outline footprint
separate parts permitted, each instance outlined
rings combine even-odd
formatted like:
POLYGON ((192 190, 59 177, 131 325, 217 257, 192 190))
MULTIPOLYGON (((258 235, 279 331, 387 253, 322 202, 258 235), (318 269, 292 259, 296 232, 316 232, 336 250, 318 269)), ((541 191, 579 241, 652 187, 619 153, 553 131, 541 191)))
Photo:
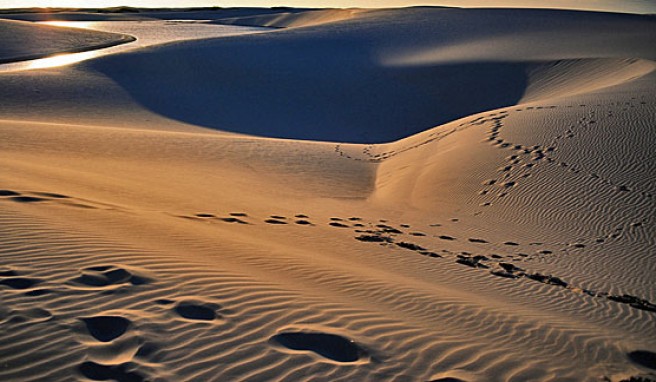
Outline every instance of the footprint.
POLYGON ((650 351, 642 350, 637 350, 631 352, 627 354, 628 358, 633 362, 643 367, 651 369, 656 370, 656 353, 650 351))
POLYGON ((328 224, 331 226, 341 228, 348 228, 349 226, 345 224, 335 221, 333 221, 328 224))
POLYGON ((458 259, 456 260, 456 264, 457 263, 468 266, 474 268, 489 268, 489 266, 485 264, 481 263, 481 261, 486 260, 488 260, 487 257, 479 255, 475 256, 458 255, 458 259))
POLYGON ((268 224, 274 224, 281 225, 288 224, 287 222, 275 219, 266 219, 264 222, 268 224))
POLYGON ((47 201, 47 199, 43 198, 27 196, 14 196, 9 198, 9 200, 16 202, 23 203, 35 203, 40 202, 47 201))
POLYGON ((71 283, 86 287, 95 288, 99 288, 115 286, 127 284, 136 285, 141 285, 152 281, 147 277, 135 274, 125 269, 114 266, 97 266, 93 267, 89 267, 81 270, 82 275, 71 280, 71 283))
POLYGON ((568 283, 557 277, 549 275, 545 275, 538 273, 534 273, 530 274, 528 273, 524 276, 530 279, 536 281, 546 284, 554 285, 567 288, 568 283))
POLYGON ((469 238, 468 240, 473 243, 479 243, 484 244, 489 242, 483 239, 475 238, 469 238))
POLYGON ((85 323, 88 332, 96 339, 101 342, 109 342, 123 335, 128 329, 132 323, 130 320, 120 316, 96 316, 94 317, 89 317, 80 319, 85 323))
POLYGON ((94 362, 88 361, 83 363, 79 367, 79 371, 87 378, 96 381, 107 381, 130 382, 142 382, 146 380, 145 377, 140 374, 130 370, 128 364, 113 365, 109 366, 96 363, 94 362))
POLYGON ((245 221, 235 217, 228 217, 224 218, 217 218, 220 220, 224 222, 231 223, 235 223, 247 225, 249 223, 245 221))
POLYGON ((307 220, 302 219, 300 220, 295 221, 295 224, 300 225, 312 225, 312 223, 311 222, 307 220))
POLYGON ((455 240, 456 239, 450 236, 445 235, 441 235, 437 237, 442 240, 451 241, 455 240))
POLYGON ((289 349, 299 351, 309 351, 336 362, 347 363, 355 362, 367 356, 367 352, 361 347, 356 344, 353 340, 334 334, 318 332, 311 332, 299 331, 297 332, 287 332, 278 334, 272 337, 270 341, 289 349))
POLYGON ((378 235, 361 235, 356 237, 355 238, 355 239, 360 241, 367 242, 375 242, 379 243, 384 242, 392 242, 391 238, 378 235))
POLYGON ((606 295, 607 299, 616 302, 627 304, 632 307, 638 309, 646 311, 656 312, 656 304, 650 303, 649 301, 630 295, 625 294, 620 296, 618 295, 606 295))
POLYGON ((385 224, 379 224, 375 226, 381 229, 382 232, 389 233, 401 234, 403 232, 393 227, 389 226, 385 224))
POLYGON ((399 242, 395 244, 402 248, 403 248, 415 251, 423 251, 426 249, 414 243, 403 242, 399 242))
POLYGON ((18 276, 18 273, 15 271, 11 269, 6 268, 2 268, 1 270, 0 268, 0 277, 9 277, 18 276))
POLYGON ((0 280, 0 285, 5 285, 11 288, 19 290, 23 290, 31 288, 37 284, 41 282, 41 280, 33 278, 19 277, 11 277, 4 279, 0 280))
POLYGON ((33 192, 33 194, 49 198, 60 199, 66 199, 70 198, 69 196, 61 194, 56 193, 44 192, 33 192))
POLYGON ((222 306, 216 304, 192 301, 179 301, 174 308, 174 311, 179 315, 184 318, 192 320, 211 321, 219 318, 216 312, 222 306))

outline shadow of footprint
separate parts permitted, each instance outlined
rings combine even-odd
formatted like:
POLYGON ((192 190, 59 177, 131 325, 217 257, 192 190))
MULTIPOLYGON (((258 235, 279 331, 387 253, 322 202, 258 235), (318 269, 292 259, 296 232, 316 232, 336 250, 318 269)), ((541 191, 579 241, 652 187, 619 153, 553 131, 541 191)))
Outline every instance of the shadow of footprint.
POLYGON ((289 349, 299 351, 309 351, 336 362, 347 363, 355 362, 367 356, 367 352, 353 341, 349 339, 335 334, 316 332, 285 332, 273 336, 270 341, 289 349))
POLYGON ((14 196, 9 198, 9 200, 20 203, 34 203, 47 201, 47 199, 38 197, 24 196, 14 196))
POLYGON ((79 371, 87 378, 96 381, 105 381, 130 382, 142 382, 146 380, 145 377, 140 374, 130 370, 128 364, 113 365, 109 366, 104 365, 89 361, 82 363, 79 367, 79 371))
POLYGON ((81 318, 86 326, 88 332, 96 339, 101 342, 109 342, 123 335, 128 329, 132 323, 131 321, 123 317, 117 316, 98 316, 94 317, 81 318))
POLYGON ((636 350, 638 351, 633 351, 628 354, 629 359, 633 362, 643 367, 651 369, 656 370, 656 353, 644 350, 636 350))
POLYGON ((287 222, 275 219, 266 219, 264 222, 268 224, 281 225, 288 224, 287 222))
POLYGON ((189 320, 212 321, 220 317, 216 311, 222 307, 217 304, 192 301, 181 301, 176 304, 174 311, 180 316, 189 320))
POLYGON ((5 285, 11 288, 21 290, 32 288, 32 287, 41 282, 41 280, 32 278, 18 277, 13 277, 0 280, 0 285, 5 285))

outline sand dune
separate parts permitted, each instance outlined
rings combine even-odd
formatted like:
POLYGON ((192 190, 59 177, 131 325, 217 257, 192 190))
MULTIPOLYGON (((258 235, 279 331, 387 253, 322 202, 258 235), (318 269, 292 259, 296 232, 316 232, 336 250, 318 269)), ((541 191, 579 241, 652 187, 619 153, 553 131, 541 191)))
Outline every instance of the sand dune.
POLYGON ((313 26, 334 22, 352 19, 358 14, 367 12, 361 9, 329 9, 327 10, 316 10, 300 12, 285 12, 269 14, 261 14, 250 16, 224 18, 214 21, 214 23, 229 25, 259 26, 283 28, 313 26))
POLYGON ((66 53, 86 51, 116 45, 123 43, 134 41, 132 36, 68 28, 62 28, 10 20, 0 19, 0 39, 4 42, 0 46, 0 63, 11 62, 39 58, 59 53, 66 53))
MULTIPOLYGON (((415 9, 362 11, 340 20, 298 14, 246 19, 269 24, 275 19, 291 27, 262 33, 149 46, 68 66, 0 74, 0 380, 32 381, 105 380, 128 381, 656 381, 656 289, 654 283, 656 165, 653 153, 656 106, 653 20, 648 17, 575 11, 415 9), (612 37, 598 32, 613 27, 612 37)), ((235 16, 218 12, 212 20, 235 16)))
MULTIPOLYGON (((534 73, 541 72, 563 60, 580 60, 581 72, 590 73, 594 64, 585 60, 615 59, 638 58, 652 59, 656 39, 651 18, 640 16, 593 14, 587 16, 585 25, 580 23, 575 12, 496 10, 454 10, 417 8, 400 11, 371 11, 351 21, 343 21, 316 27, 294 28, 273 33, 180 43, 118 57, 107 57, 90 63, 91 69, 111 78, 145 107, 173 119, 219 130, 273 137, 363 143, 378 143, 396 140, 461 117, 518 103, 525 93, 534 73), (421 61, 425 51, 437 53, 448 62, 421 61), (185 57, 186 70, 179 70, 179 62, 163 57, 185 57), (502 23, 520 11, 522 23, 502 23), (510 37, 519 33, 528 37, 512 46, 510 37), (555 31, 550 25, 555 12, 562 26, 555 31), (610 37, 598 31, 604 28, 621 31, 610 37), (244 109, 241 105, 253 102, 257 98, 257 110, 244 109), (387 19, 394 19, 394 28, 390 28, 387 19), (130 71, 120 70, 121 65, 130 66, 130 71), (468 21, 478 28, 466 28, 468 21), (152 68, 152 61, 163 63, 152 68), (214 83, 224 84, 218 90, 214 83)), ((652 64, 619 64, 602 62, 595 71, 606 77, 595 86, 603 86, 650 71, 652 64)), ((564 73, 577 75, 572 68, 564 73)))

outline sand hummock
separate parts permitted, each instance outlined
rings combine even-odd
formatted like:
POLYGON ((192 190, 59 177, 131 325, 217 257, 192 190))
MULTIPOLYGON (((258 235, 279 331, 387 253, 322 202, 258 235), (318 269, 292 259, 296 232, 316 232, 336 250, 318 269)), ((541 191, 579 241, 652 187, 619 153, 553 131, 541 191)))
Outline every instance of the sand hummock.
MULTIPOLYGON (((370 10, 206 10, 201 17, 142 15, 164 32, 187 23, 230 29, 232 35, 136 47, 65 66, 0 72, 0 381, 25 381, 656 381, 656 257, 656 158, 652 153, 656 142, 656 20, 651 16, 573 11, 513 9, 417 8, 370 10), (276 27, 239 32, 236 25, 276 27)), ((0 31, 26 30, 20 43, 0 40, 0 51, 27 56, 85 49, 107 39, 124 37, 91 29, 72 29, 0 20, 0 31)))

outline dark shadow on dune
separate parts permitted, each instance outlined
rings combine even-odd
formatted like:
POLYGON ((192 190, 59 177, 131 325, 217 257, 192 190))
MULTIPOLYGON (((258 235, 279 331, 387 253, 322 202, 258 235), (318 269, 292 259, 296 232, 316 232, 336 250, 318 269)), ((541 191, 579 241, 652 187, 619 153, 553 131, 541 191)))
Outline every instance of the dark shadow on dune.
POLYGON ((656 353, 644 350, 636 350, 638 351, 633 351, 628 354, 629 359, 633 362, 647 368, 656 370, 656 353))
POLYGON ((79 367, 79 371, 87 378, 91 380, 98 381, 136 382, 141 382, 147 380, 140 374, 130 370, 129 364, 113 365, 104 365, 89 361, 82 363, 79 367))
POLYGON ((185 318, 195 320, 211 321, 217 318, 216 310, 218 307, 213 304, 200 304, 191 302, 187 302, 183 301, 178 304, 174 309, 176 313, 185 318))
POLYGON ((32 278, 18 277, 5 278, 7 279, 0 280, 0 285, 5 285, 11 288, 20 290, 32 288, 32 287, 41 282, 41 280, 32 278))
POLYGON ((357 361, 367 353, 349 339, 334 334, 322 333, 300 332, 288 332, 279 334, 271 338, 272 341, 292 350, 305 350, 314 352, 322 356, 337 362, 353 362, 357 361))
POLYGON ((131 321, 123 317, 117 316, 99 316, 95 317, 90 317, 82 319, 86 326, 88 331, 93 337, 102 342, 109 342, 123 335, 127 330, 131 323, 131 321))
POLYGON ((353 35, 342 37, 310 36, 284 31, 273 33, 177 44, 114 57, 110 56, 88 63, 93 68, 111 77, 145 107, 164 116, 184 122, 215 129, 267 137, 362 143, 378 143, 392 141, 474 113, 515 104, 523 95, 526 85, 526 63, 468 63, 423 67, 390 68, 376 62, 376 54, 365 40, 353 35))

